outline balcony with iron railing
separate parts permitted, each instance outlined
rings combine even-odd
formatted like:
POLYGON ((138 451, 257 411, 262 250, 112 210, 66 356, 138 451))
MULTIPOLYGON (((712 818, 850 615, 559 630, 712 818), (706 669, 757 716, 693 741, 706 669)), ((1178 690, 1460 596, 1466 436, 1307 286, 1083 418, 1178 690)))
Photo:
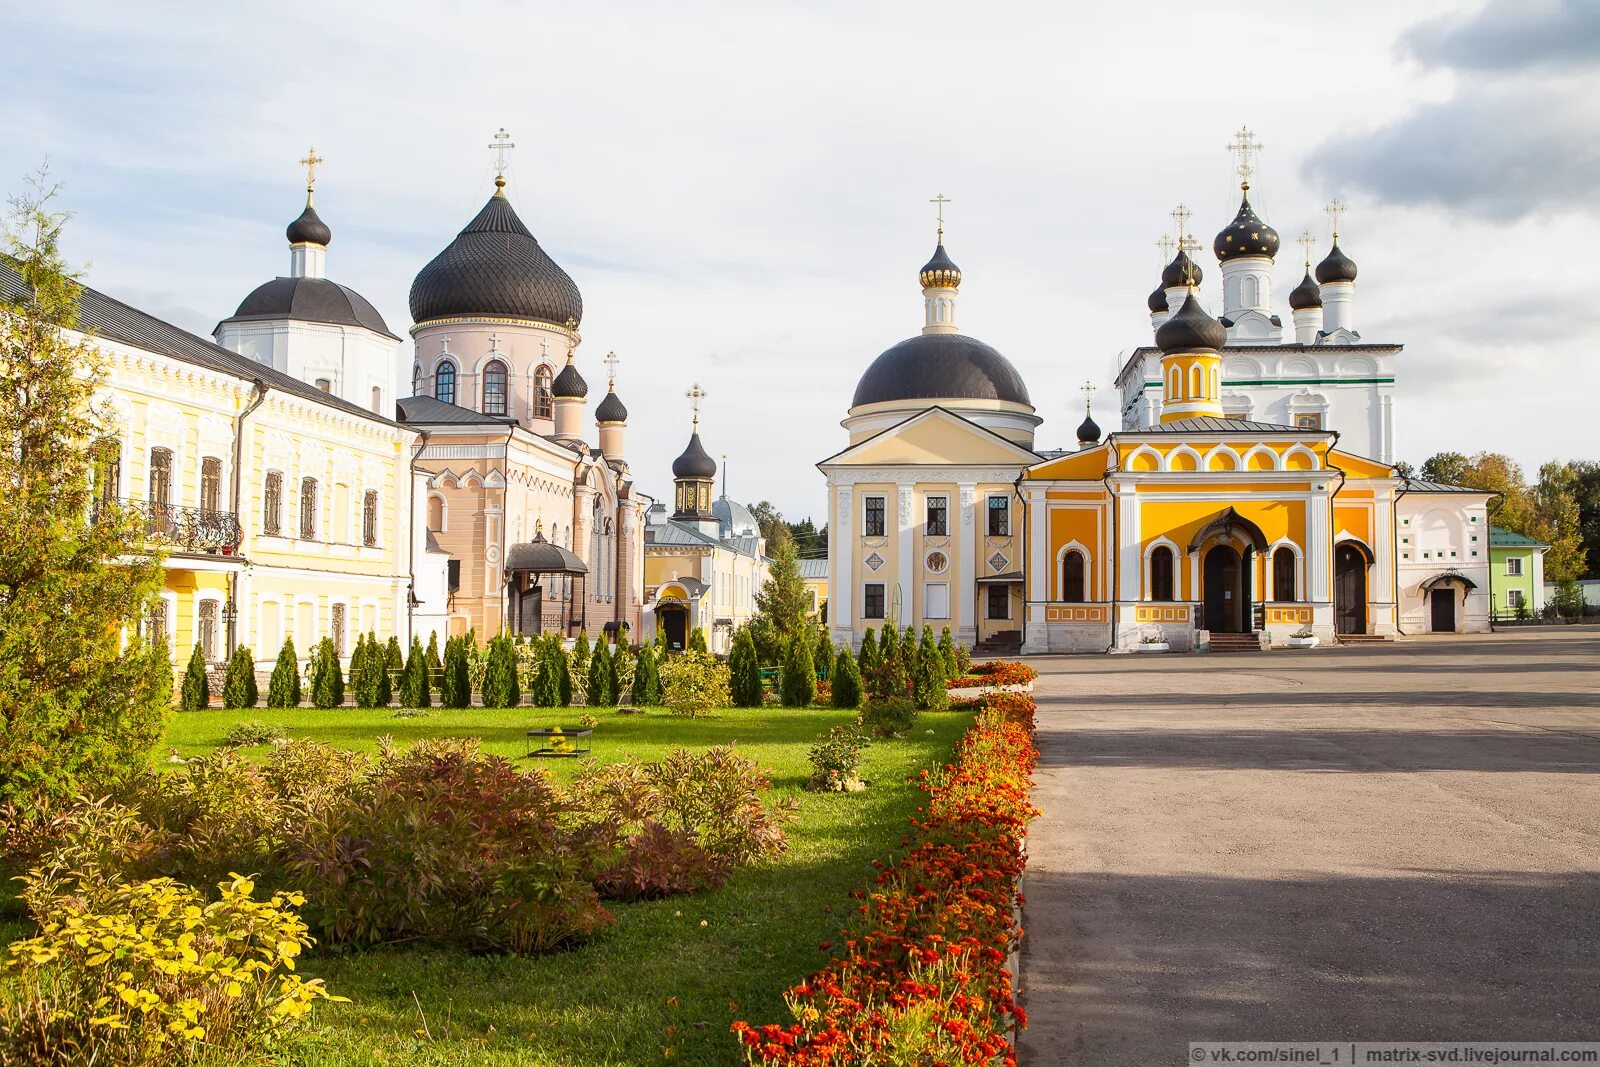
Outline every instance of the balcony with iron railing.
POLYGON ((121 500, 120 505, 141 520, 147 542, 181 554, 235 556, 242 539, 242 529, 236 513, 218 510, 157 503, 145 500, 121 500))

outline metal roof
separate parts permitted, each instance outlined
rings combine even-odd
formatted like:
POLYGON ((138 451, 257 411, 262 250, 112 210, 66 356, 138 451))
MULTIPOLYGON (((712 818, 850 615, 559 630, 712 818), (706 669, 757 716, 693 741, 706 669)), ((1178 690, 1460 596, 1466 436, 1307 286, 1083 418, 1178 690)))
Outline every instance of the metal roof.
POLYGON ((1549 544, 1526 536, 1502 527, 1491 525, 1490 530, 1491 539, 1490 543, 1492 547, 1512 547, 1549 548, 1549 544))
POLYGON ((427 424, 478 425, 488 424, 515 425, 517 421, 513 417, 487 414, 425 396, 415 396, 397 400, 397 406, 401 419, 407 423, 427 424))
POLYGON ((825 557, 820 559, 801 559, 797 561, 800 575, 807 579, 824 579, 828 577, 828 561, 825 557))
POLYGON ((1147 428, 1121 432, 1125 434, 1154 433, 1280 433, 1325 434, 1331 431, 1314 430, 1286 425, 1208 416, 1202 416, 1157 424, 1147 428))
POLYGON ((1494 496, 1493 491, 1476 489, 1468 487, 1439 482, 1413 478, 1406 478, 1402 488, 1402 492, 1472 493, 1483 493, 1494 496))

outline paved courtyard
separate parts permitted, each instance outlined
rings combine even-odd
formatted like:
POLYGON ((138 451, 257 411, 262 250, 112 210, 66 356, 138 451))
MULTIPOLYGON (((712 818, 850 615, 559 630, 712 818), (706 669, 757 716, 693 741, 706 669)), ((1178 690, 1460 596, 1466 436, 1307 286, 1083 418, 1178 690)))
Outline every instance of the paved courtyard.
POLYGON ((1022 1039, 1023 1064, 1179 1064, 1190 1040, 1600 1040, 1600 629, 1571 627, 1249 656, 1135 655, 1038 658, 1041 764, 1034 801, 1045 811, 1031 832, 1022 980, 1031 1026, 1022 1039))

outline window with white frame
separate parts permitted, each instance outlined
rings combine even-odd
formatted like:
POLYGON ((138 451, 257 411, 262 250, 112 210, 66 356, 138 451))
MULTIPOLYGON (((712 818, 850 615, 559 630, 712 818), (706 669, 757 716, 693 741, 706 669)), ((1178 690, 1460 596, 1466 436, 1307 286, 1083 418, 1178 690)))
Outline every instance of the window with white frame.
POLYGON ((1505 560, 1506 566, 1505 572, 1507 576, 1512 576, 1519 577, 1523 575, 1523 559, 1520 557, 1510 557, 1505 560))
POLYGON ((948 535, 948 504, 947 497, 942 495, 926 497, 925 503, 926 515, 925 534, 930 537, 934 536, 941 537, 948 535))
POLYGON ((1508 607, 1514 611, 1518 611, 1524 608, 1526 604, 1526 599, 1524 591, 1520 589, 1511 589, 1507 591, 1507 599, 1508 607))
POLYGON ((863 618, 880 620, 886 618, 885 584, 879 582, 865 583, 863 591, 863 618))
POLYGON ((881 495, 871 495, 864 498, 864 523, 863 532, 865 536, 874 537, 881 537, 886 535, 886 498, 881 495))
POLYGON ((1010 497, 996 494, 988 496, 988 522, 987 527, 989 536, 1006 536, 1010 535, 1009 509, 1010 497))

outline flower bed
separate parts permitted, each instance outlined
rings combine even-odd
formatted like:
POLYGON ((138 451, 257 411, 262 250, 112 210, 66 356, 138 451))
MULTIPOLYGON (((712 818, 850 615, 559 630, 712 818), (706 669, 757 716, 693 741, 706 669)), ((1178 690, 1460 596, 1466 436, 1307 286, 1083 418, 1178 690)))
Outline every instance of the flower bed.
POLYGON ((1027 684, 1038 678, 1038 672, 1032 667, 1018 661, 988 661, 972 665, 967 675, 951 679, 946 686, 951 689, 958 689, 1027 684))
POLYGON ((733 1023, 750 1064, 841 1065, 865 1062, 1016 1063, 1005 1035, 1014 1023, 1025 1026, 1025 1012, 1015 1003, 1008 958, 1023 933, 1015 920, 1016 885, 1025 865, 1023 842, 1028 821, 1037 813, 1027 799, 1038 754, 1033 741, 1033 701, 1024 694, 996 694, 958 744, 953 762, 932 775, 922 771, 928 802, 912 820, 908 849, 894 863, 882 866, 871 890, 854 894, 861 902, 836 949, 826 966, 785 994, 795 1021, 789 1025, 733 1023))

